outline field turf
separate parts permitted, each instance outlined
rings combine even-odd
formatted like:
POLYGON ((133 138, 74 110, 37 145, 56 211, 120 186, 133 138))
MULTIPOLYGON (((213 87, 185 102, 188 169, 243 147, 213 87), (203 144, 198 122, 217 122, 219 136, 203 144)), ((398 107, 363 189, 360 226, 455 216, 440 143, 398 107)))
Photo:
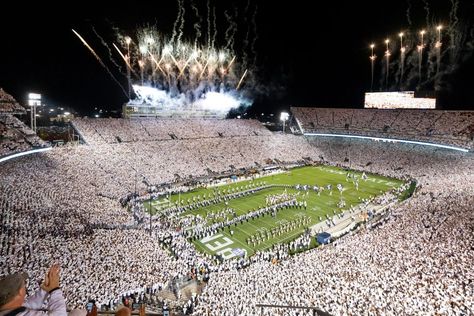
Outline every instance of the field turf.
MULTIPOLYGON (((361 173, 354 171, 347 171, 333 166, 311 166, 292 169, 285 172, 243 181, 232 182, 230 179, 227 184, 205 188, 200 188, 189 192, 171 195, 169 199, 160 199, 145 203, 147 208, 152 208, 152 213, 159 213, 160 210, 178 202, 183 206, 193 202, 193 198, 205 195, 207 199, 217 190, 226 195, 232 189, 239 191, 244 190, 249 185, 259 186, 272 184, 279 185, 290 185, 292 188, 274 187, 258 191, 253 194, 238 198, 229 200, 226 206, 224 202, 182 213, 181 216, 200 215, 205 218, 207 214, 216 213, 227 208, 232 208, 237 216, 248 213, 265 206, 266 202, 266 196, 271 195, 282 194, 286 189, 287 193, 299 193, 297 201, 306 201, 308 207, 282 209, 274 216, 268 214, 220 231, 217 237, 209 241, 202 242, 202 239, 193 241, 197 249, 213 255, 222 250, 224 246, 232 249, 237 248, 244 249, 249 257, 257 251, 268 249, 273 245, 292 241, 303 233, 305 229, 321 221, 326 219, 326 214, 330 217, 360 203, 362 199, 374 197, 403 184, 400 180, 367 173, 367 180, 361 179, 361 173), (266 235, 265 231, 269 231, 278 226, 295 220, 299 217, 306 217, 310 223, 297 227, 272 238, 265 239, 257 244, 247 243, 250 236, 266 235), (333 186, 331 191, 325 190, 319 194, 312 189, 314 185, 327 187, 328 183, 333 186), (309 185, 310 189, 306 191, 294 189, 298 185, 309 185), (345 201, 346 206, 340 209, 337 205, 341 198, 345 201), (337 184, 342 184, 343 188, 342 194, 336 187, 337 184), (358 179, 359 186, 357 191, 354 180, 358 179), (351 174, 352 178, 346 179, 347 172, 351 174)), ((210 225, 220 219, 211 219, 206 223, 210 225)))

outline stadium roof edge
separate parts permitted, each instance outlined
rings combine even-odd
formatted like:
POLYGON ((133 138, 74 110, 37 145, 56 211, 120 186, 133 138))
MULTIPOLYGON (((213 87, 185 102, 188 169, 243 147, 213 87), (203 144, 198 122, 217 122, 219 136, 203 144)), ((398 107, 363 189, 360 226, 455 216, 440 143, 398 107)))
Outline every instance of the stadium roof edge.
POLYGON ((428 109, 398 108, 389 109, 373 108, 354 108, 326 107, 304 106, 290 106, 290 112, 292 108, 293 109, 307 109, 328 110, 333 110, 337 111, 346 110, 353 110, 374 111, 382 110, 395 111, 421 111, 425 112, 426 111, 447 112, 461 112, 474 113, 474 111, 472 110, 454 110, 432 109, 428 109))
POLYGON ((42 152, 48 151, 52 149, 52 147, 48 147, 46 148, 36 149, 24 152, 17 153, 4 157, 0 158, 0 163, 7 161, 11 159, 17 158, 23 156, 37 153, 42 152))

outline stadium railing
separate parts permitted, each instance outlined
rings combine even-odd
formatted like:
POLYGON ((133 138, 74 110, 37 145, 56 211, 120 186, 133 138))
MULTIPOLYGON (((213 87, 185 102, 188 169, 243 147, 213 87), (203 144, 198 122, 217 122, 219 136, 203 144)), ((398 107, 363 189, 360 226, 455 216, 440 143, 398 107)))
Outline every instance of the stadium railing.
POLYGON ((332 315, 319 309, 315 307, 301 306, 282 305, 264 304, 256 304, 255 306, 261 310, 261 315, 263 315, 263 312, 265 308, 271 308, 292 309, 297 309, 310 310, 312 311, 314 316, 330 316, 332 315))

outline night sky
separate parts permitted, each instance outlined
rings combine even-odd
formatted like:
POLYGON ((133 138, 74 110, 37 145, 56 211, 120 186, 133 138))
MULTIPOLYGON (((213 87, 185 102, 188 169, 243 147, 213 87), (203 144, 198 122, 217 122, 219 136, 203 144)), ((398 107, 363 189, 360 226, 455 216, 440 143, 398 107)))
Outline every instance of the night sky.
MULTIPOLYGON (((250 112, 277 112, 290 106, 343 107, 363 108, 364 92, 370 90, 370 43, 375 42, 378 47, 374 89, 378 90, 385 37, 398 40, 397 34, 402 30, 416 32, 426 27, 427 13, 430 23, 447 25, 450 21, 451 1, 424 1, 420 0, 394 1, 264 1, 250 0, 250 12, 257 8, 256 22, 258 35, 256 46, 258 68, 252 70, 259 78, 254 95, 254 105, 250 112), (412 26, 410 29, 406 11, 409 7, 412 26)), ((42 4, 27 8, 18 6, 2 12, 0 23, 1 42, 0 75, 0 86, 24 104, 28 91, 41 92, 47 104, 71 107, 87 116, 96 107, 112 110, 119 109, 127 100, 119 87, 72 32, 73 27, 89 42, 123 85, 127 80, 110 61, 106 50, 91 28, 97 31, 109 45, 116 41, 115 30, 125 35, 141 25, 155 25, 165 33, 171 33, 178 9, 177 1, 164 0, 145 3, 133 2, 126 6, 84 3, 79 6, 67 4, 56 6, 42 4)), ((474 6, 472 1, 459 1, 458 17, 463 44, 453 62, 448 56, 443 57, 443 66, 450 63, 456 65, 444 76, 440 94, 440 105, 445 109, 474 109, 474 59, 472 54, 474 45, 474 6)), ((210 1, 216 8, 218 34, 222 36, 227 27, 224 11, 238 9, 239 30, 248 28, 243 18, 247 1, 210 1)), ((183 0, 186 11, 185 20, 193 21, 190 0, 183 0)), ((205 15, 206 0, 195 0, 202 15, 205 15)), ((194 38, 191 22, 185 28, 184 37, 194 38)), ((427 90, 433 89, 433 83, 428 83, 422 89, 427 90)), ((242 46, 237 42, 237 54, 242 46)), ((397 86, 393 78, 392 90, 397 86)), ((442 42, 449 41, 446 35, 442 42)), ((113 56, 120 63, 118 55, 113 56)))

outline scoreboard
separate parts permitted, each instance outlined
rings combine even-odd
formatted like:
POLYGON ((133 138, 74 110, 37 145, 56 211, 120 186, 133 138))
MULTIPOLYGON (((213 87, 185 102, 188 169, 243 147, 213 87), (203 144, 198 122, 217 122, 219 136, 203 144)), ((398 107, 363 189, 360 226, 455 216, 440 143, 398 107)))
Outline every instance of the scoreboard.
POLYGON ((415 97, 415 91, 402 91, 400 92, 377 92, 365 93, 365 97, 364 108, 391 109, 436 109, 436 98, 423 98, 415 97))

